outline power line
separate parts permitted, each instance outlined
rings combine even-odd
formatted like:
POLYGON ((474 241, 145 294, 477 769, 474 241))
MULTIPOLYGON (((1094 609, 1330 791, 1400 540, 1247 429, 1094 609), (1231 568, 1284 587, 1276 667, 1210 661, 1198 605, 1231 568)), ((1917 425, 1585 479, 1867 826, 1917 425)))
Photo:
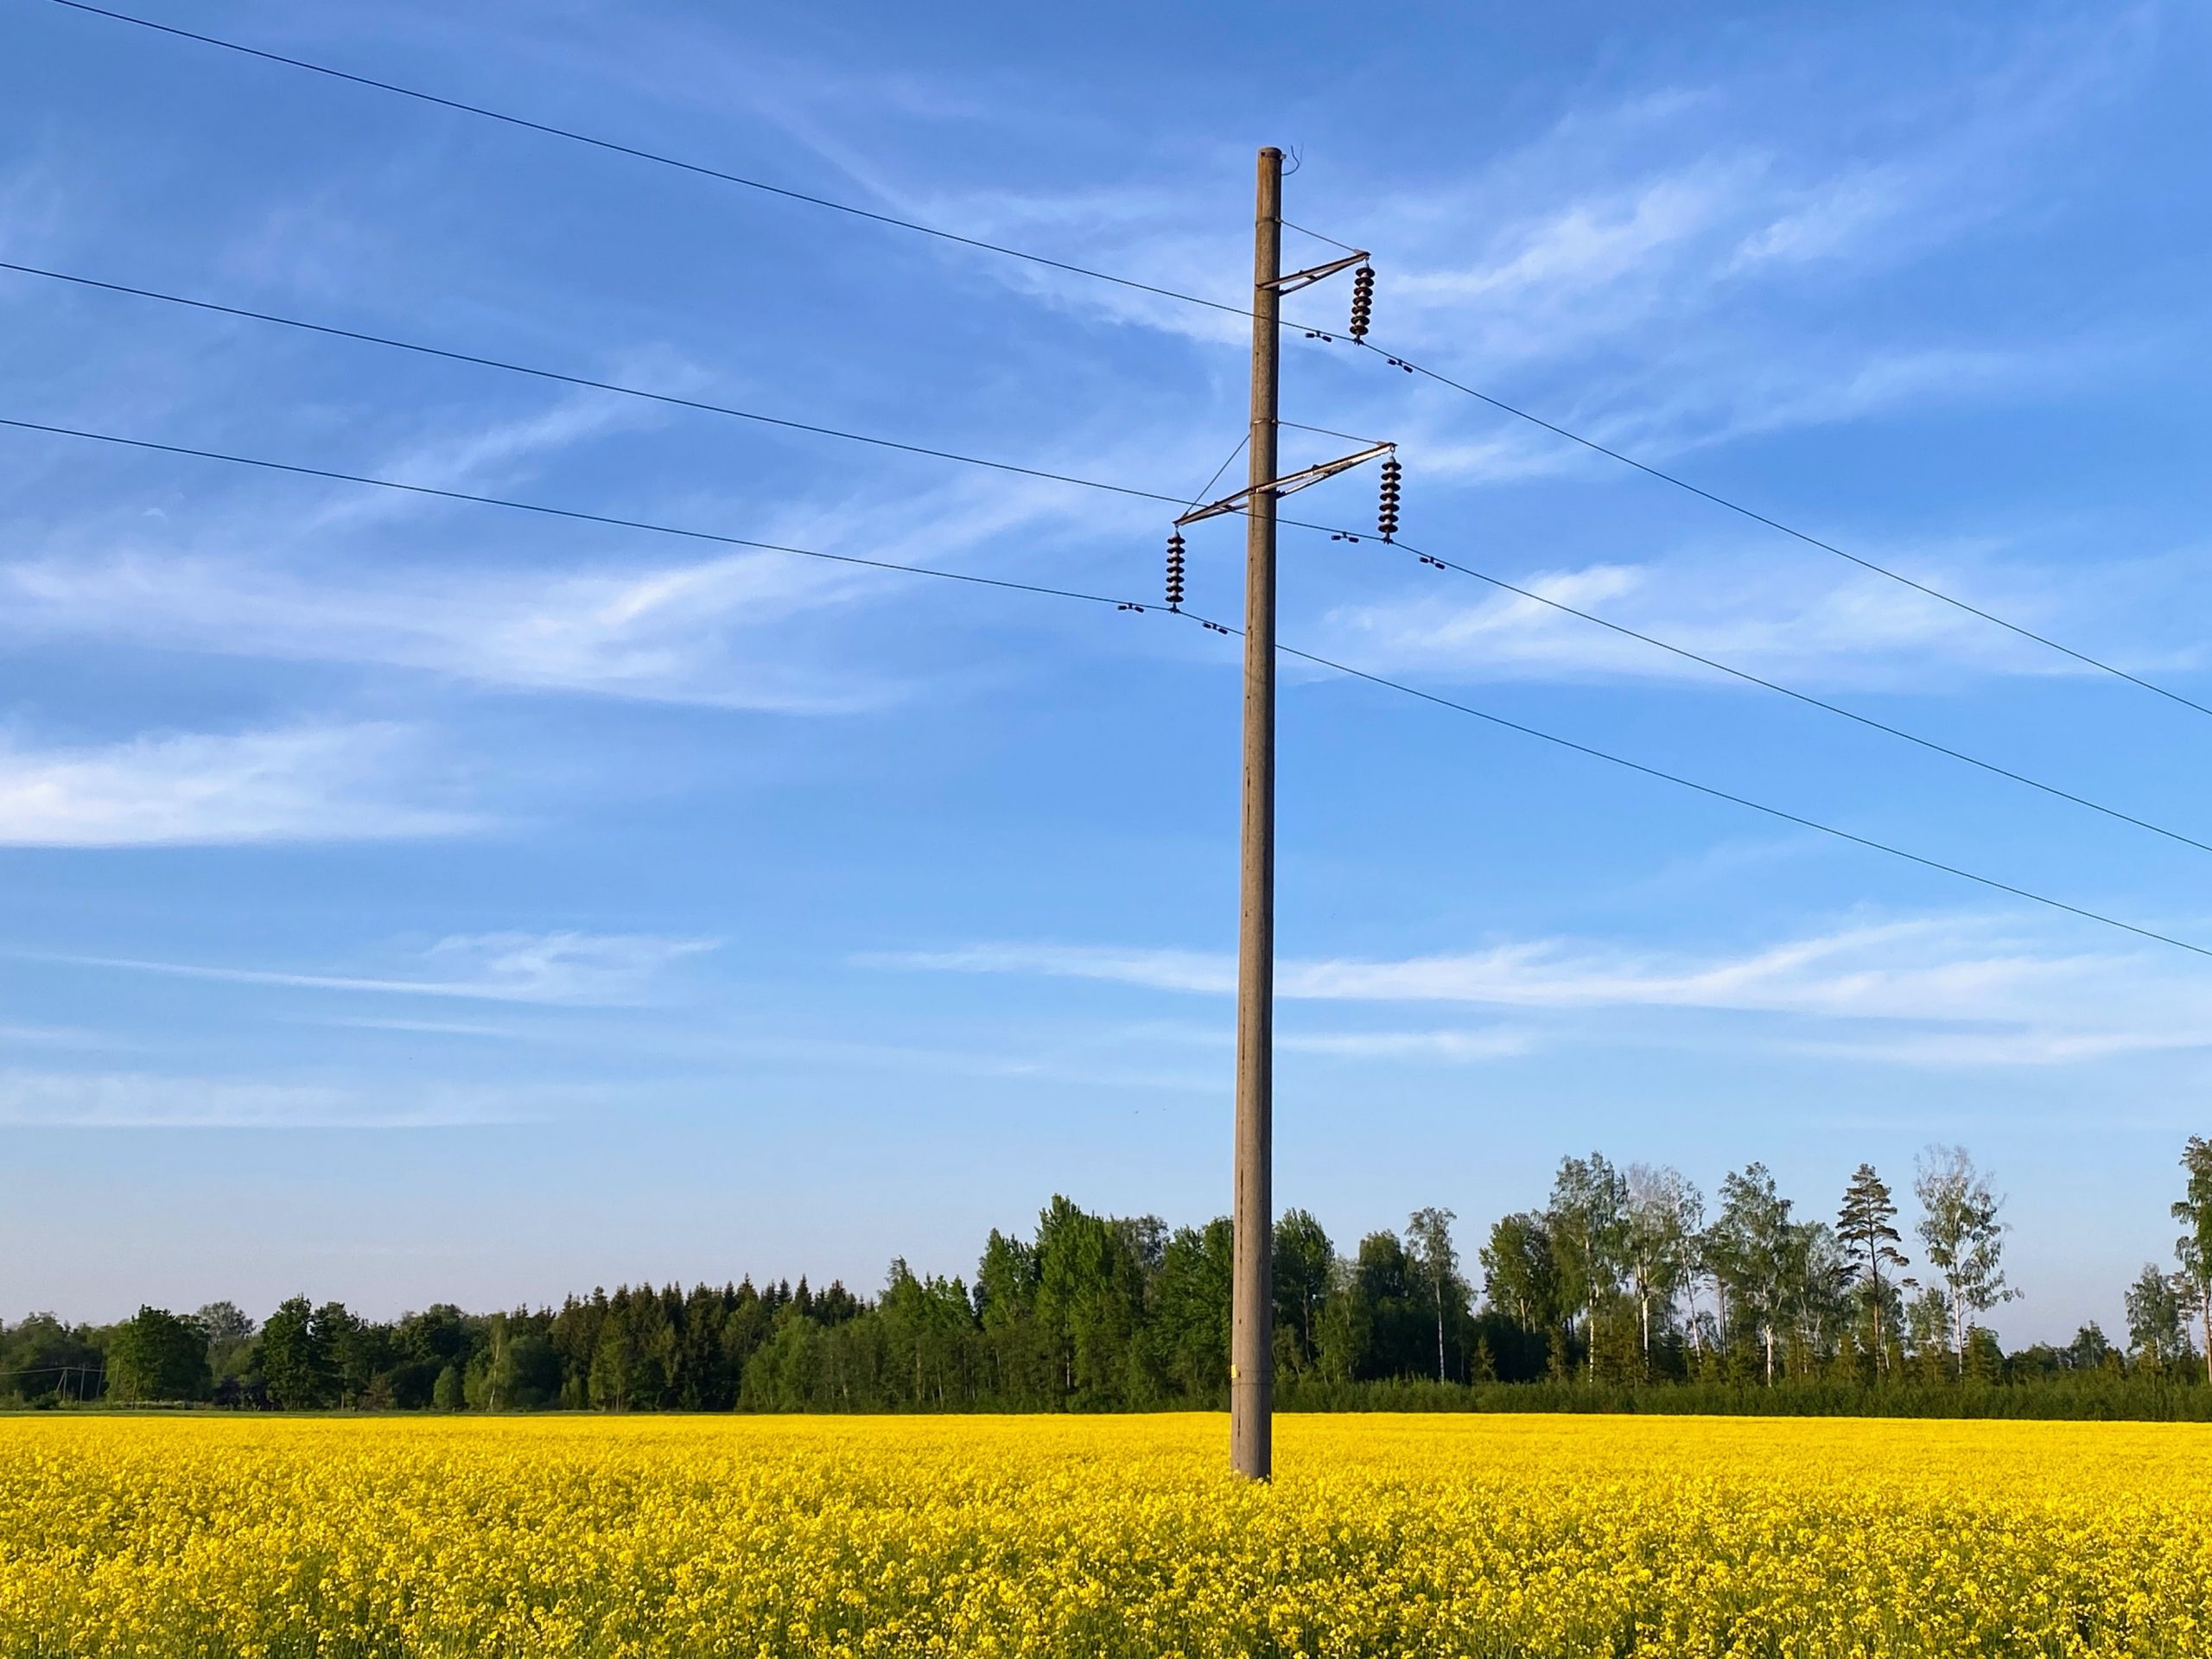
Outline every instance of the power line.
POLYGON ((1865 557, 1605 444, 1591 439, 1367 340, 1353 342, 1426 378, 1639 472, 1865 569, 1899 583, 2084 664, 2112 675, 2200 713, 2212 716, 2212 707, 2196 701, 1865 557))
MULTIPOLYGON (((778 544, 721 533, 385 479, 1 416, 0 427, 368 486, 620 528, 759 550, 1163 615, 1179 617, 1220 633, 1242 638, 1242 631, 1191 611, 1175 611, 1088 592, 778 544)), ((1702 783, 1294 646, 1280 644, 1279 651, 1309 663, 1680 787, 1973 883, 2196 955, 2212 957, 2212 948, 2195 944, 1702 783)))
POLYGON ((993 253, 1162 297, 1240 315, 1250 315, 1244 308, 1053 258, 638 147, 305 60, 76 0, 54 0, 67 8, 483 118, 984 251, 993 253))
POLYGON ((977 585, 1141 610, 1144 605, 1105 594, 771 543, 700 530, 307 466, 47 423, 0 416, 0 426, 137 449, 218 461, 289 474, 372 486, 475 505, 490 505, 550 517, 977 585))
MULTIPOLYGON (((964 234, 514 114, 77 0, 53 0, 66 8, 623 156, 973 249, 1241 317, 1252 315, 1248 308, 964 234)), ((2212 715, 2209 706, 1817 537, 1425 365, 1363 339, 1353 342, 1399 366, 1653 478, 2023 638, 2200 714, 2212 715)), ((1281 327, 1304 327, 1287 319, 1281 327)))
MULTIPOLYGON (((1179 497, 770 415, 762 412, 363 331, 1 259, 0 269, 59 282, 524 376, 579 388, 607 392, 785 429, 1176 505, 1183 505, 1179 497)), ((55 3, 77 4, 79 0, 55 0, 55 3)))
MULTIPOLYGON (((1172 494, 882 437, 391 336, 2 259, 0 269, 68 284, 435 358, 820 436, 1185 508, 1197 504, 1172 494)), ((1570 616, 2057 798, 2209 854, 2212 844, 1800 690, 1396 539, 1385 543, 1570 616)), ((1356 534, 1341 526, 1284 518, 1282 524, 1350 539, 1356 534)), ((1281 421, 1281 425, 1360 443, 1370 440, 1331 429, 1281 421)), ((1215 473, 1216 480, 1243 449, 1246 438, 1215 473)))
POLYGON ((2116 918, 1890 844, 1537 728, 1394 679, 1286 645, 1279 647, 1287 654, 1319 666, 1677 786, 1977 884, 2201 956, 2212 957, 2212 949, 2116 918))
POLYGON ((2197 849, 2212 854, 2212 844, 1960 750, 1653 635, 1396 539, 1389 543, 1444 568, 1728 676, 1957 761, 2197 849))

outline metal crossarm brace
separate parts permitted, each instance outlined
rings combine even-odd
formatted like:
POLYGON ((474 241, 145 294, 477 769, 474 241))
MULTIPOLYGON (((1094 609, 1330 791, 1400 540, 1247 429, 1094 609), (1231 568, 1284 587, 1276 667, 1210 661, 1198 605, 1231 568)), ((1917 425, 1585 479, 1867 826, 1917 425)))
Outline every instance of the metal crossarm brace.
POLYGON ((1174 521, 1179 527, 1210 518, 1243 511, 1252 498, 1265 493, 1278 498, 1292 493, 1392 451, 1396 446, 1384 442, 1343 458, 1315 466, 1263 485, 1251 486, 1206 505, 1191 510, 1174 521))
POLYGON ((1331 263, 1277 277, 1264 286, 1280 294, 1292 293, 1366 260, 1370 257, 1365 251, 1356 251, 1344 257, 1331 263))

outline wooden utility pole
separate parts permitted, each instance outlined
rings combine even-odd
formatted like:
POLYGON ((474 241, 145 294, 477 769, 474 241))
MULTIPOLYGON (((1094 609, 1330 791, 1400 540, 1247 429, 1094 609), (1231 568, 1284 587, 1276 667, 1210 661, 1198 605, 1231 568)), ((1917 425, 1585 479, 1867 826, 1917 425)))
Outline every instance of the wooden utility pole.
POLYGON ((1381 442, 1283 477, 1277 474, 1281 297, 1357 265, 1350 339, 1364 335, 1373 281, 1367 252, 1356 249, 1312 268, 1286 274, 1281 270, 1282 151, 1271 146, 1258 151, 1248 483, 1243 490, 1179 515, 1169 541, 1166 588, 1168 607, 1179 610, 1183 589, 1183 526, 1240 512, 1247 521, 1239 965, 1235 1134, 1233 1294, 1230 1366, 1232 1469, 1240 1476, 1266 1481, 1272 1474, 1273 1293, 1272 1133, 1276 643, 1276 535, 1278 499, 1380 457, 1384 461, 1379 537, 1387 541, 1395 529, 1397 476, 1394 442, 1381 442))
POLYGON ((1234 1239, 1230 1390, 1232 1468, 1245 1478, 1267 1481, 1272 1473, 1272 1039, 1274 940, 1277 427, 1280 334, 1282 151, 1271 146, 1259 150, 1255 219, 1245 625, 1237 1065, 1235 1121, 1234 1239))

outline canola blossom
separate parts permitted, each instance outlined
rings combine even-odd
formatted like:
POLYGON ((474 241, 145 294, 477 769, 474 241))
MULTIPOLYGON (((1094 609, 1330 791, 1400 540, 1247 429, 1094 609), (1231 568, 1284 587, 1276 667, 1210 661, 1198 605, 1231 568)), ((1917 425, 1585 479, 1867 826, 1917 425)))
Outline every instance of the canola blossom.
POLYGON ((1225 1420, 1198 1414, 1147 1417, 332 1419, 70 1416, 0 1420, 0 1656, 275 1659, 297 1656, 1773 1656, 1777 1659, 2038 1655, 2202 1656, 2212 1652, 2212 1429, 2193 1425, 1537 1416, 1295 1416, 1279 1420, 1276 1484, 1246 1487, 1225 1474, 1225 1420))

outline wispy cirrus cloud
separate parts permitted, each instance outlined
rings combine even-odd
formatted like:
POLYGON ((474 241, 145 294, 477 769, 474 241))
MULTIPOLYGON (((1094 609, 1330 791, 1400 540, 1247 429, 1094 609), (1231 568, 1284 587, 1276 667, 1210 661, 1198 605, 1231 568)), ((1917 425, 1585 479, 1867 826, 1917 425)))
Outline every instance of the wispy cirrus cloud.
MULTIPOLYGON (((1907 921, 1811 936, 1734 957, 1700 957, 1684 953, 1611 948, 1552 939, 1503 944, 1483 950, 1395 959, 1290 959, 1277 964, 1276 995, 1296 1001, 1459 1002, 1554 1008, 1642 1005, 1873 1017, 1926 1017, 1939 1006, 1956 1018, 1986 1016, 2024 988, 2112 969, 2114 957, 1962 957, 1940 947, 1958 937, 1952 925, 1907 921)), ((1099 979, 1160 990, 1205 995, 1231 995, 1237 981, 1235 958, 1227 953, 1055 945, 982 944, 954 950, 875 956, 863 960, 885 967, 1099 979)))
POLYGON ((397 1084, 370 1091, 322 1084, 183 1077, 143 1072, 79 1073, 0 1070, 0 1126, 57 1128, 416 1128, 513 1122, 535 1116, 515 1103, 488 1092, 397 1084))
MULTIPOLYGON (((2212 975, 2139 954, 2068 951, 2011 918, 1955 916, 1855 926, 1730 955, 1628 948, 1562 939, 1517 941, 1475 950, 1396 959, 1291 959, 1277 964, 1276 995, 1287 1002, 1485 1005, 1571 1015, 1634 1009, 1776 1016, 1789 1021, 1772 1040, 1793 1052, 1929 1065, 2050 1065, 2212 1046, 2212 975)), ((996 944, 948 950, 880 954, 861 960, 892 969, 1083 978, 1171 994, 1231 996, 1237 979, 1232 956, 1186 950, 996 944)), ((1350 1037, 1332 1041, 1391 1043, 1395 1039, 1350 1037)))
POLYGON ((105 745, 41 748, 12 739, 0 740, 0 846, 95 848, 404 838, 456 835, 482 828, 484 820, 471 813, 435 804, 419 734, 389 723, 300 725, 235 734, 146 736, 105 745))
POLYGON ((276 660, 344 662, 417 671, 491 687, 800 713, 843 712, 882 702, 890 692, 879 677, 863 673, 836 677, 747 651, 747 643, 802 609, 836 603, 855 583, 784 555, 742 552, 702 561, 589 567, 554 573, 516 573, 482 566, 441 571, 357 569, 315 575, 276 560, 169 556, 134 549, 95 559, 54 557, 0 567, 0 586, 11 593, 13 632, 107 639, 276 660))
MULTIPOLYGON (((2037 161, 2121 96, 2154 40, 2145 16, 2047 20, 1948 75, 1899 78, 1892 64, 1826 49, 1788 53, 1700 79, 1631 86, 1566 106, 1547 129, 1485 163, 1378 187, 1368 170, 1308 169, 1298 181, 1300 219, 1375 250, 1382 279, 1376 339, 1530 405, 1601 442, 1656 461, 1754 436, 1924 407, 2054 395, 2109 365, 2107 342, 2060 334, 1941 334, 1920 339, 1836 327, 1834 293, 1959 245, 2004 215, 2044 178, 2037 161), (1796 117, 1841 98, 1854 113, 1851 130, 1796 117)), ((1250 166, 1243 150, 1179 158, 1189 186, 918 194, 870 170, 866 179, 897 210, 974 228, 992 239, 1055 249, 1080 225, 1086 261, 1210 291, 1199 272, 1236 273, 1245 252, 1217 207, 1250 166)), ((1555 474, 1598 465, 1591 455, 1535 430, 1503 429, 1440 387, 1347 385, 1343 416, 1354 429, 1386 427, 1426 473, 1484 482, 1555 474)), ((1226 345, 1239 338, 1236 316, 1008 262, 980 267, 999 280, 1069 308, 1226 345)), ((1292 303, 1329 324, 1336 305, 1319 293, 1292 303)))
POLYGON ((1523 1057, 1534 1052, 1542 1043, 1539 1033, 1525 1029, 1494 1028, 1319 1032, 1316 1031, 1278 1032, 1276 1047, 1287 1052, 1356 1061, 1383 1060, 1459 1065, 1523 1057))
MULTIPOLYGON (((1636 678, 1741 684, 1684 656, 1593 623, 1575 610, 1751 674, 1797 687, 1937 690, 1988 677, 2085 674, 2084 666, 1889 580, 1815 560, 1780 562, 1732 549, 1705 549, 1521 574, 1476 556, 1480 567, 1538 598, 1470 582, 1441 592, 1432 580, 1404 581, 1379 598, 1336 607, 1323 620, 1335 648, 1358 652, 1362 666, 1422 670, 1462 679, 1636 678)), ((2133 633, 2139 643, 2113 655, 2137 672, 2190 665, 2196 652, 2183 627, 2131 625, 2150 594, 2202 584, 2207 573, 2172 560, 2101 565, 2094 574, 2019 563, 1994 568, 1987 544, 1872 550, 1879 562, 2037 629, 2097 632, 2094 620, 2107 617, 2112 634, 2133 633)), ((1436 550, 1463 559, 1460 550, 1440 541, 1436 550)))
POLYGON ((649 1001, 673 964, 716 948, 717 940, 637 935, 511 931, 448 937, 412 955, 410 972, 346 974, 117 957, 73 957, 54 958, 81 965, 282 988, 537 1004, 622 1006, 649 1001))
MULTIPOLYGON (((477 494, 531 477, 555 458, 608 435, 656 424, 666 413, 648 402, 608 393, 579 391, 564 394, 541 407, 488 420, 441 423, 444 429, 422 431, 350 470, 429 490, 446 489, 477 494)), ((341 486, 302 519, 302 529, 313 532, 419 516, 436 503, 406 492, 341 486)), ((679 365, 660 369, 661 389, 678 394, 695 389, 701 378, 679 365)))
MULTIPOLYGON (((867 489, 777 499, 697 491, 613 515, 671 527, 676 535, 526 517, 341 484, 312 488, 309 505, 272 505, 261 494, 173 522, 160 513, 57 531, 0 568, 0 632, 27 639, 85 639, 251 659, 343 663, 420 672, 508 692, 551 692, 798 715, 840 715, 878 709, 910 695, 898 650, 874 650, 890 608, 942 583, 845 559, 983 574, 1032 575, 1036 539, 1058 542, 1101 523, 1100 497, 1049 480, 999 472, 957 472, 910 486, 890 479, 867 489), (731 548, 720 536, 771 544, 731 548)), ((473 480, 484 468, 585 443, 602 428, 561 404, 535 421, 505 422, 480 442, 425 436, 419 445, 435 477, 473 480)), ((1194 470, 1191 444, 1127 435, 1067 465, 1109 477, 1194 470)), ((412 478, 417 467, 368 467, 372 475, 412 478)), ((1134 509, 1107 499, 1109 521, 1134 518, 1134 509)), ((1050 469, 1055 456, 1040 451, 1027 458, 1050 469)))

